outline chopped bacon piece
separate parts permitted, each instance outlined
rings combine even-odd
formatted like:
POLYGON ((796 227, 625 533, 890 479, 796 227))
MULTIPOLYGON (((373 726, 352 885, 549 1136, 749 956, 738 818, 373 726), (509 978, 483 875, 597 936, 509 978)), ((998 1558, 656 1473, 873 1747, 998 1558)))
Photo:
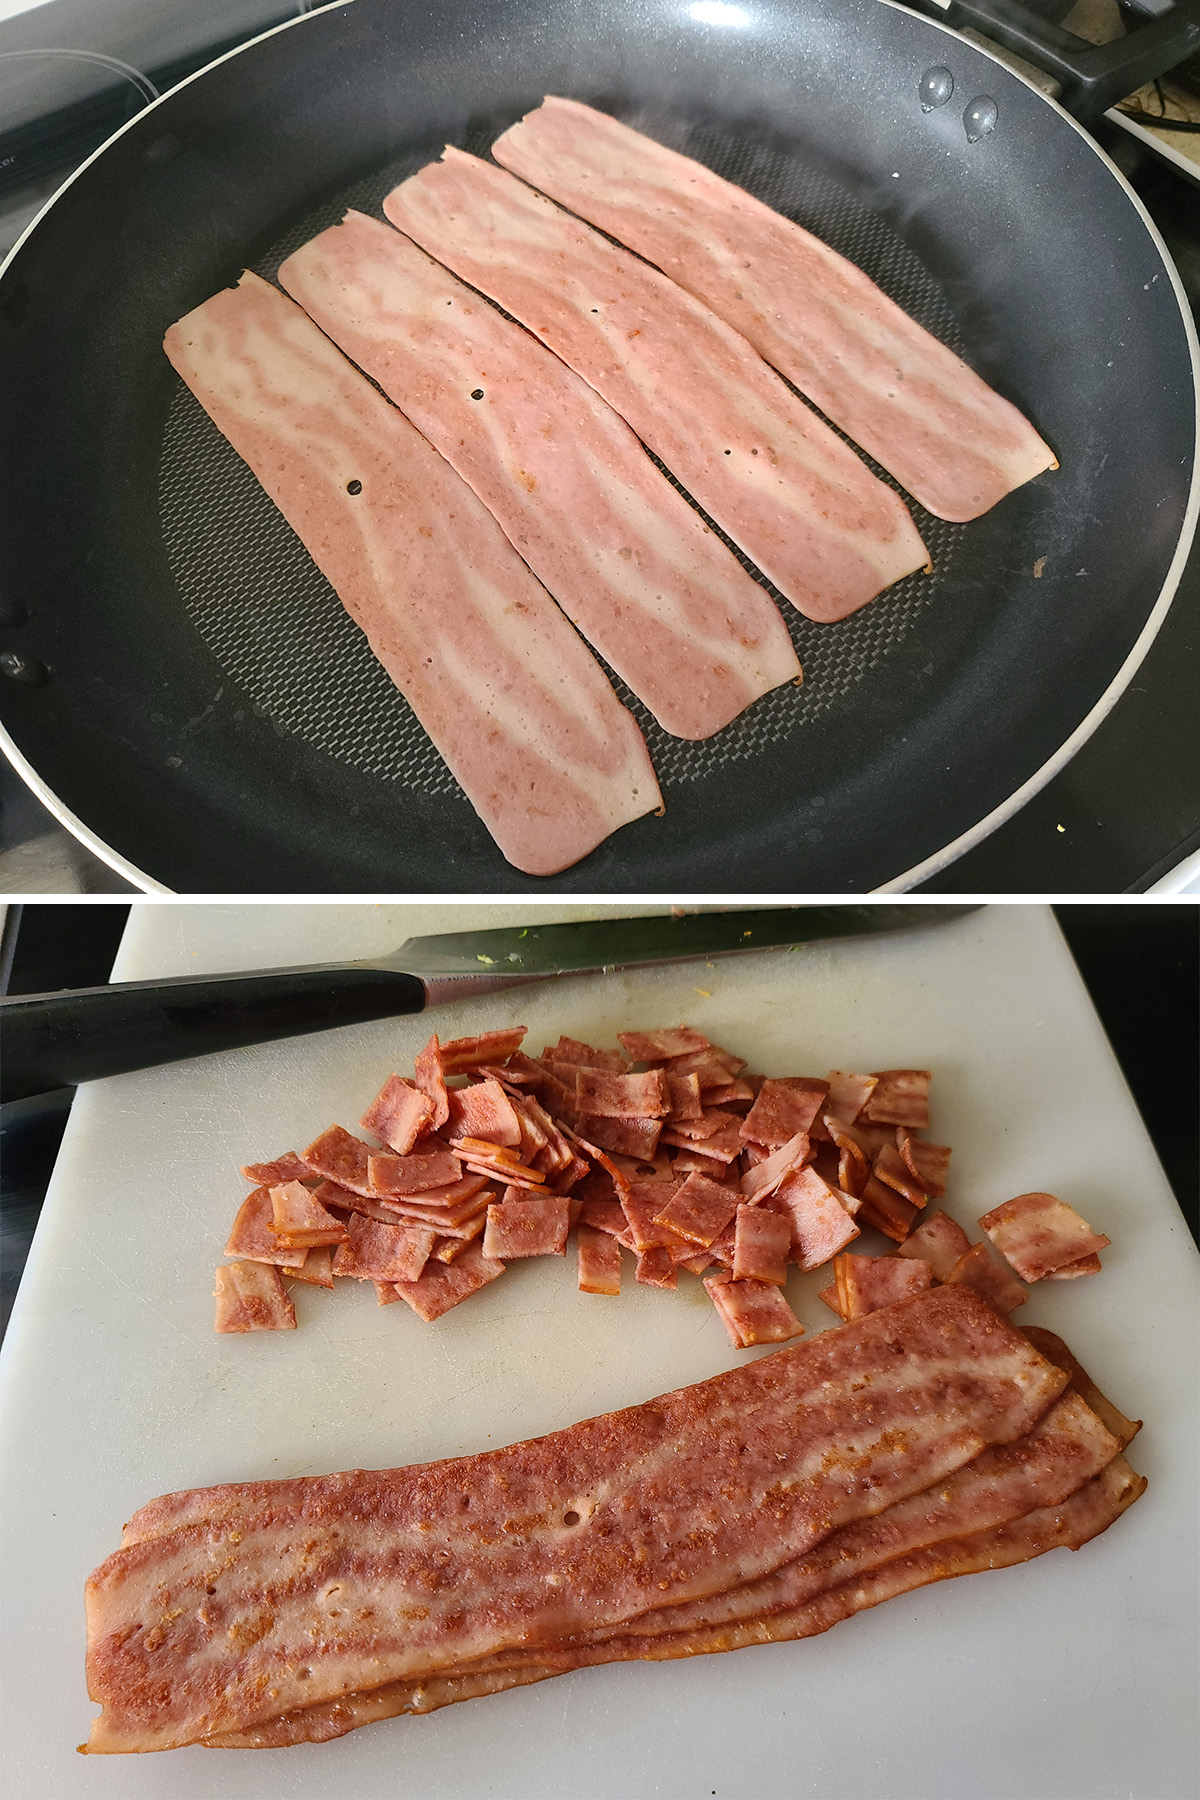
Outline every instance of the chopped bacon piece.
POLYGON ((287 1294, 278 1268, 257 1259, 219 1266, 215 1271, 215 1328, 218 1333, 239 1333, 260 1330, 296 1329, 295 1310, 287 1294))
POLYGON ((440 1046, 438 1057, 443 1076, 475 1069, 483 1062, 492 1062, 503 1065, 511 1055, 519 1050, 528 1028, 521 1026, 503 1029, 449 1041, 440 1046))
POLYGON ((776 1192, 785 1177, 801 1169, 809 1157, 810 1145, 807 1133, 801 1130, 744 1174, 741 1180, 742 1193, 747 1200, 761 1200, 776 1192))
POLYGON ((398 1302, 399 1296, 393 1283, 377 1281, 373 1283, 376 1293, 378 1306, 385 1306, 398 1302))
POLYGON ((486 1226, 486 1208, 464 1230, 461 1236, 440 1236, 436 1239, 430 1258, 445 1264, 453 1263, 468 1249, 471 1242, 482 1237, 486 1226))
POLYGON ((756 1091, 749 1082, 739 1078, 722 1087, 715 1087, 705 1091, 705 1100, 708 1105, 718 1106, 750 1107, 756 1097, 756 1091))
POLYGON ((737 1207, 735 1218, 734 1260, 732 1273, 735 1281, 751 1279, 781 1286, 786 1281, 791 1239, 791 1224, 788 1218, 762 1208, 743 1204, 737 1207))
POLYGON ((641 1160, 652 1160, 657 1150, 662 1130, 660 1118, 615 1118, 580 1113, 578 1117, 578 1128, 585 1133, 595 1145, 609 1152, 641 1160))
POLYGON ((752 1280, 735 1281, 730 1274, 704 1277, 704 1284, 735 1346, 741 1348, 748 1348, 761 1343, 785 1341, 803 1334, 804 1328, 777 1287, 770 1283, 752 1280))
POLYGON ((435 1150, 403 1156, 385 1153, 369 1155, 368 1160, 369 1197, 418 1195, 455 1184, 462 1178, 460 1159, 442 1145, 435 1150))
POLYGON ((739 1205, 738 1191, 713 1181, 701 1173, 692 1172, 678 1187, 655 1217, 656 1223, 663 1225, 692 1244, 707 1249, 734 1217, 739 1205))
POLYGON ((701 1119, 703 1110, 699 1080, 695 1073, 681 1076, 668 1073, 666 1077, 671 1099, 670 1119, 674 1122, 695 1121, 701 1119))
POLYGON ((842 1317, 836 1283, 819 1291, 817 1297, 840 1318, 842 1317))
POLYGON ((1024 1280, 1030 1283, 1066 1265, 1094 1254, 1110 1244, 1110 1238, 1095 1232, 1068 1204, 1047 1193, 1023 1194, 984 1215, 977 1221, 999 1251, 1024 1280))
POLYGON ((941 1210, 936 1210, 927 1215, 913 1231, 898 1247, 899 1255, 924 1259, 930 1263, 935 1280, 943 1283, 954 1266, 970 1248, 970 1241, 964 1229, 941 1210))
POLYGON ((241 1205, 223 1253, 228 1256, 241 1258, 297 1270, 303 1263, 307 1252, 304 1248, 291 1249, 283 1246, 273 1229, 273 1208, 269 1188, 261 1187, 254 1190, 241 1205))
POLYGON ((922 1129, 928 1126, 928 1093, 931 1076, 928 1070, 890 1070, 876 1073, 877 1085, 863 1109, 863 1117, 874 1122, 905 1126, 915 1129, 922 1129))
POLYGON ((522 1257, 564 1254, 569 1226, 569 1201, 551 1194, 531 1199, 505 1199, 502 1203, 489 1205, 483 1243, 484 1257, 504 1260, 522 1257))
POLYGON ((639 1284, 670 1290, 677 1289, 677 1269, 669 1251, 664 1247, 655 1247, 637 1253, 636 1280, 639 1284))
POLYGON ((671 1094, 662 1071, 652 1070, 642 1074, 614 1074, 607 1071, 579 1068, 576 1079, 576 1105, 581 1114, 622 1120, 663 1118, 671 1111, 671 1094))
POLYGON ((280 1243, 290 1249, 337 1245, 346 1241, 347 1230, 340 1220, 331 1215, 308 1188, 299 1182, 294 1181, 270 1188, 273 1221, 272 1226, 280 1243))
POLYGON ((350 1220, 348 1240, 338 1248, 333 1261, 333 1275, 380 1281, 414 1281, 418 1279, 431 1253, 436 1234, 431 1227, 385 1224, 354 1214, 350 1220))
POLYGON ((745 1068, 744 1061, 714 1046, 710 1047, 667 1060, 664 1073, 679 1075, 696 1074, 702 1091, 725 1087, 745 1068))
POLYGON ((863 1317, 872 1312, 907 1299, 931 1287, 932 1269, 928 1262, 916 1259, 902 1260, 895 1256, 873 1257, 855 1254, 837 1256, 833 1264, 838 1302, 837 1309, 845 1321, 863 1317))
POLYGON ((333 1246, 324 1245, 309 1249, 302 1265, 291 1271, 292 1277, 307 1283, 329 1289, 334 1287, 332 1268, 333 1246))
POLYGON ((485 1079, 466 1087, 448 1091, 451 1135, 455 1137, 476 1138, 515 1149, 523 1144, 520 1120, 514 1105, 496 1080, 485 1079))
POLYGON ((626 1060, 620 1051, 597 1049, 581 1041, 561 1035, 556 1046, 548 1046, 543 1053, 543 1060, 608 1071, 619 1074, 627 1068, 626 1060))
POLYGON ((598 1230, 611 1237, 621 1246, 632 1251, 636 1250, 635 1241, 622 1205, 618 1201, 590 1200, 583 1203, 579 1221, 580 1227, 598 1230))
POLYGON ((1027 1300, 1028 1296, 1011 1272, 994 1258, 985 1243, 977 1242, 965 1253, 944 1278, 944 1285, 964 1285, 972 1288, 999 1310, 1009 1313, 1027 1300))
POLYGON ((449 1119, 449 1100, 441 1063, 441 1048, 436 1032, 415 1059, 414 1068, 415 1085, 429 1100, 433 1109, 429 1130, 438 1131, 449 1119))
POLYGON ((910 1232, 919 1210, 873 1175, 869 1175, 861 1191, 859 1219, 863 1223, 871 1225, 898 1243, 903 1242, 910 1232))
POLYGON ((943 1198, 951 1156, 950 1147, 930 1143, 916 1139, 902 1127, 897 1127, 897 1146, 904 1162, 926 1195, 935 1198, 943 1198))
POLYGON ((829 1104, 826 1110, 839 1120, 851 1124, 855 1122, 877 1087, 877 1076, 831 1070, 829 1074, 829 1104))
POLYGON ((827 1083, 802 1077, 765 1079, 740 1130, 743 1141, 752 1141, 776 1150, 799 1133, 806 1133, 819 1115, 829 1090, 827 1083))
POLYGON ((851 1130, 829 1111, 822 1116, 822 1121, 839 1154, 838 1173, 838 1184, 841 1190, 860 1197, 871 1172, 868 1158, 851 1130))
POLYGON ((635 1250, 640 1254, 655 1248, 667 1248, 691 1255, 695 1247, 670 1226, 660 1223, 657 1215, 664 1210, 664 1197, 668 1191, 664 1183, 631 1183, 627 1192, 621 1196, 621 1203, 632 1237, 635 1250))
POLYGON ((888 1142, 879 1149, 872 1166, 872 1173, 880 1181, 889 1186, 912 1205, 918 1208, 925 1207, 927 1196, 894 1143, 888 1142))
POLYGON ((273 1161, 242 1166, 240 1173, 255 1186, 264 1186, 268 1188, 290 1181, 311 1179, 312 1172, 295 1151, 289 1151, 273 1161))
POLYGON ((407 1155, 421 1135, 433 1128, 434 1105, 429 1096, 404 1078, 393 1072, 359 1122, 399 1155, 407 1155))
POLYGON ((619 1295, 621 1284, 621 1246, 614 1237, 581 1221, 577 1228, 578 1272, 578 1287, 581 1292, 610 1296, 619 1295))
POLYGON ((1099 1273, 1101 1269, 1100 1259, 1097 1253, 1080 1258, 1074 1262, 1066 1264, 1061 1267, 1047 1272, 1045 1279, 1052 1280, 1067 1280, 1099 1273))
POLYGON ((636 1062, 651 1063, 709 1051, 712 1047, 704 1035, 687 1026, 681 1026, 676 1028, 649 1032, 618 1032, 618 1039, 631 1059, 636 1062))
POLYGON ((431 1323, 504 1273, 505 1263, 484 1257, 480 1246, 474 1242, 459 1258, 449 1265, 430 1260, 418 1280, 397 1282, 395 1286, 398 1297, 403 1300, 426 1322, 431 1323))
POLYGON ((711 1128, 713 1113, 706 1112, 699 1122, 681 1122, 678 1126, 672 1125, 662 1132, 661 1142, 685 1150, 693 1150, 721 1164, 728 1165, 735 1161, 742 1149, 739 1133, 741 1122, 735 1114, 722 1113, 716 1129, 711 1128), (697 1136, 697 1127, 704 1127, 705 1135, 697 1136))
POLYGON ((858 1203, 831 1186, 810 1166, 787 1176, 769 1204, 787 1217, 790 1229, 791 1257, 804 1272, 816 1268, 829 1261, 861 1234, 851 1212, 858 1203))
POLYGON ((368 1163, 372 1153, 370 1146, 337 1125, 332 1125, 301 1153, 301 1158, 310 1173, 322 1176, 369 1198, 373 1191, 369 1180, 368 1163))
POLYGON ((695 1149, 680 1149, 673 1162, 674 1174, 681 1177, 691 1173, 703 1173, 718 1182, 724 1181, 730 1174, 729 1165, 716 1158, 704 1155, 695 1149))

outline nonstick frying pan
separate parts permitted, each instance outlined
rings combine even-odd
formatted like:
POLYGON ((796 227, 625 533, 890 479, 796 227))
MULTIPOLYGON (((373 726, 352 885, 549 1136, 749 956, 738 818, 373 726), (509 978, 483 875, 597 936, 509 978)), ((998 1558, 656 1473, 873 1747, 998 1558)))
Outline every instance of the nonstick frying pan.
POLYGON ((1139 202, 1086 133, 1026 82, 945 28, 883 1, 475 0, 438 8, 408 0, 353 0, 282 26, 189 80, 129 124, 75 176, 16 250, 0 282, 2 701, 11 754, 46 802, 100 854, 144 887, 184 891, 537 891, 498 852, 302 549, 165 362, 160 339, 170 322, 251 266, 269 277, 285 254, 354 205, 375 213, 388 188, 452 142, 480 151, 548 91, 590 100, 710 163, 835 244, 1029 414, 1062 462, 969 526, 946 526, 913 508, 936 563, 836 627, 811 626, 787 611, 807 673, 705 745, 670 740, 640 713, 668 803, 555 880, 561 891, 837 891, 901 885, 981 838, 1059 767, 1126 685, 1164 616, 1195 525, 1196 341, 1170 260, 1139 202))

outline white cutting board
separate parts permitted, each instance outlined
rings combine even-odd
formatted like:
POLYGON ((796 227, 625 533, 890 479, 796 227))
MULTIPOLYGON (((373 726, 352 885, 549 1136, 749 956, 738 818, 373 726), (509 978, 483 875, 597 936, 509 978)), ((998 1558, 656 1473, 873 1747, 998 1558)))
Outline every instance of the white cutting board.
MULTIPOLYGON (((1197 1254, 1049 910, 1010 905, 913 935, 602 979, 576 978, 416 1019, 365 1025, 96 1083, 77 1098, 0 1362, 3 1444, 3 1793, 12 1800, 294 1800, 376 1797, 750 1797, 1189 1800, 1196 1790, 1197 1254), (83 1584, 136 1506, 163 1491, 221 1481, 404 1463, 496 1446, 714 1374, 739 1362, 698 1283, 682 1277, 677 1295, 627 1285, 617 1301, 577 1294, 572 1257, 525 1262, 431 1328, 401 1305, 379 1310, 369 1283, 296 1291, 298 1332, 217 1338, 212 1329, 212 1272, 243 1188, 236 1165, 303 1144, 334 1119, 350 1128, 389 1071, 408 1068, 432 1026, 449 1036, 526 1020, 534 1052, 560 1032, 609 1044, 617 1027, 691 1022, 771 1074, 912 1065, 934 1069, 932 1135, 955 1147, 949 1209, 965 1223, 1021 1190, 1057 1191, 1114 1240, 1097 1279, 1041 1286, 1019 1317, 1058 1330, 1120 1407, 1147 1420, 1130 1458, 1151 1480, 1146 1496, 1093 1545, 903 1596, 816 1639, 680 1663, 594 1668, 504 1695, 363 1729, 332 1744, 261 1753, 184 1750, 142 1757, 77 1757, 92 1712, 83 1683, 83 1584)), ((377 954, 427 930, 662 908, 138 904, 114 974, 124 979, 377 954)), ((833 1323, 816 1297, 821 1273, 793 1278, 788 1293, 811 1331, 833 1323)))

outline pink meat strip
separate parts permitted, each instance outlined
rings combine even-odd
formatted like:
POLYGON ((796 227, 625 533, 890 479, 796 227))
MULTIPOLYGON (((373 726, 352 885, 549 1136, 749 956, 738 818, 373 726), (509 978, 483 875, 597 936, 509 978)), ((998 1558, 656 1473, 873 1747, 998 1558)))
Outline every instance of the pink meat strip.
POLYGON ((785 1341, 803 1334, 804 1328, 775 1284, 759 1280, 734 1278, 727 1273, 704 1278, 704 1285, 735 1347, 748 1348, 764 1343, 785 1341))
POLYGON ((1011 1266, 1026 1282, 1032 1282, 1081 1259, 1094 1256, 1111 1242, 1107 1236, 1095 1232, 1068 1204, 1047 1193, 1031 1193, 1016 1197, 982 1216, 978 1223, 1011 1266))
POLYGON ((519 319, 606 399, 714 519, 803 614, 824 621, 844 617, 909 572, 928 565, 928 555, 904 505, 816 415, 794 398, 744 339, 681 288, 496 167, 447 146, 441 162, 429 165, 388 195, 383 208, 393 224, 519 319))
POLYGON ((803 1271, 814 1269, 829 1261, 861 1234, 850 1212, 858 1206, 853 1198, 832 1187, 812 1168, 805 1168, 786 1177, 773 1197, 765 1204, 788 1217, 791 1234, 790 1257, 803 1271))
POLYGON ((176 369, 296 531, 430 736, 507 859, 528 874, 553 875, 580 860, 620 826, 662 805, 644 741, 592 657, 477 498, 411 425, 370 385, 293 302, 249 272, 236 288, 217 294, 168 330, 163 346, 176 369))
POLYGON ((408 1154, 419 1137, 432 1127, 433 1105, 429 1098, 411 1083, 398 1075, 393 1073, 360 1121, 361 1125, 371 1131, 399 1155, 408 1154))
POLYGON ((856 267, 800 227, 693 160, 578 102, 550 97, 504 134, 492 148, 498 161, 657 265, 741 333, 827 415, 933 513, 951 520, 971 520, 1042 470, 1058 467, 1053 453, 1023 416, 941 343, 915 323, 856 267))
POLYGON ((259 1330, 296 1329, 296 1320, 293 1306, 285 1291, 279 1269, 267 1263, 254 1260, 234 1262, 215 1269, 215 1328, 218 1333, 241 1333, 259 1330))
POLYGON ((579 629, 670 733, 690 739, 707 737, 727 724, 764 692, 802 675, 785 623, 769 597, 651 462, 624 421, 563 362, 389 226, 353 212, 283 262, 278 280, 354 362, 370 375, 476 492, 525 560, 579 629))
POLYGON ((565 1197, 548 1195, 544 1197, 506 1200, 489 1206, 482 1248, 484 1256, 500 1260, 536 1256, 565 1254, 569 1223, 569 1203, 565 1197))

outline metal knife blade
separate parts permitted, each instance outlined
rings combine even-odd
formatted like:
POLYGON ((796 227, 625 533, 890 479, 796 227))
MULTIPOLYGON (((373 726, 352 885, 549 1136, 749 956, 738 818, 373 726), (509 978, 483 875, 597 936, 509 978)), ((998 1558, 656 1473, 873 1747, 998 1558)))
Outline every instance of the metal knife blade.
POLYGON ((523 926, 422 936, 407 940, 387 962, 414 975, 537 976, 623 969, 683 959, 706 959, 774 948, 800 948, 810 943, 929 927, 979 910, 974 904, 795 905, 523 926))

